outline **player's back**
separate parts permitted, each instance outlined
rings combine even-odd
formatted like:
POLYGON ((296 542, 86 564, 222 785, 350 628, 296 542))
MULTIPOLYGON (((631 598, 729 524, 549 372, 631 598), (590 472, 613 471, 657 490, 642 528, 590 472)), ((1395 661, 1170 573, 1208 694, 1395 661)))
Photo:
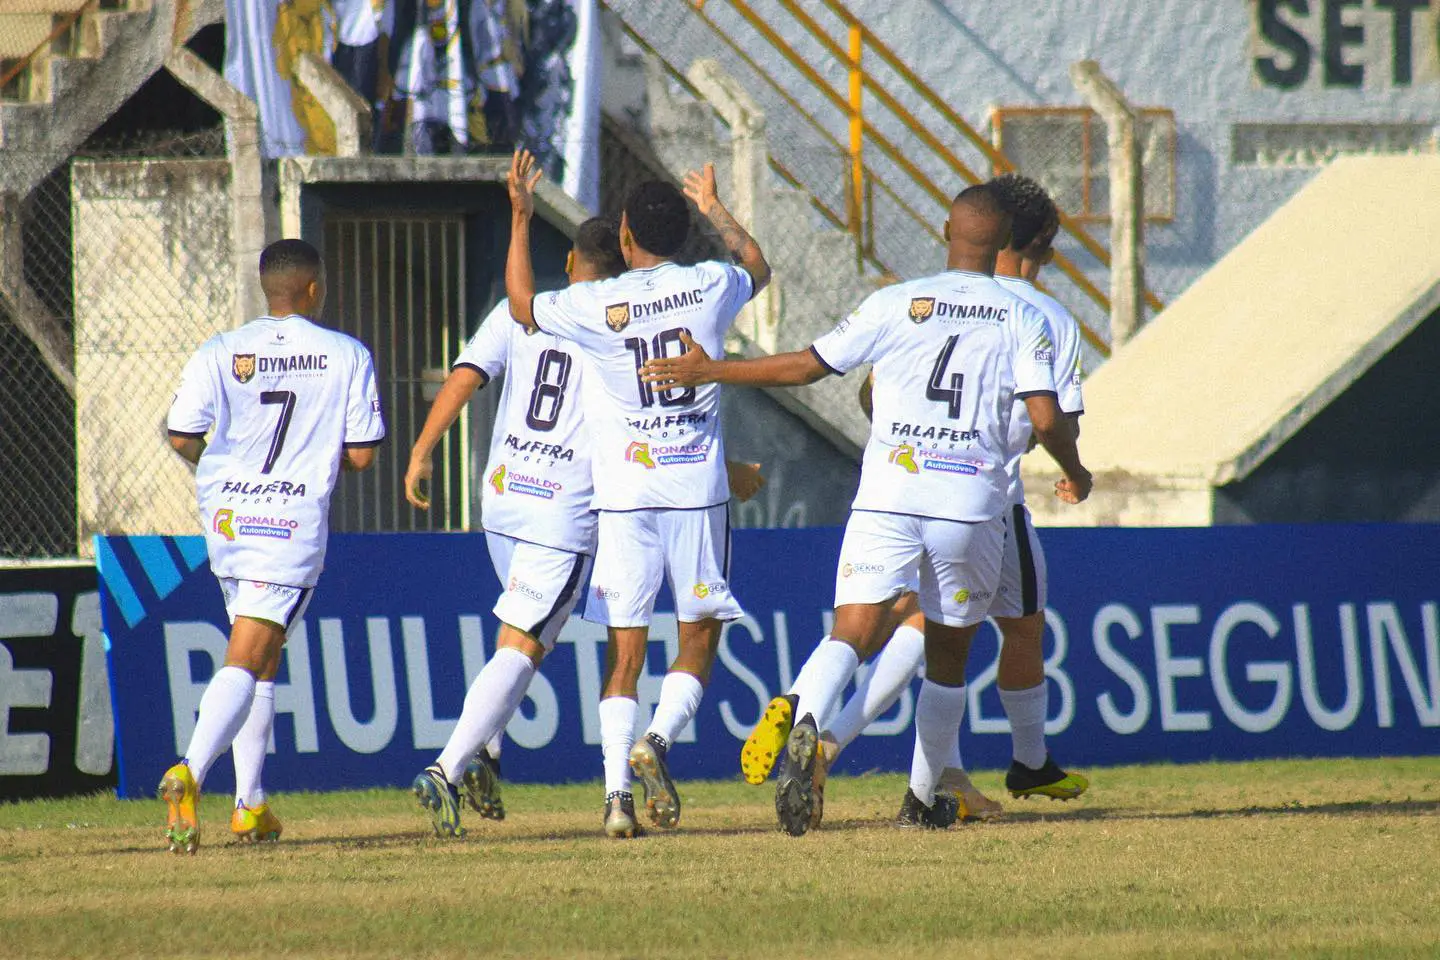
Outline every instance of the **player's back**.
POLYGON ((594 434, 595 508, 613 510, 665 507, 689 509, 728 501, 717 384, 691 388, 657 388, 641 380, 639 370, 652 357, 677 356, 685 351, 681 336, 688 335, 712 355, 722 354, 725 334, 753 290, 749 275, 734 265, 710 262, 687 266, 666 262, 652 268, 630 271, 614 279, 573 285, 565 291, 537 296, 534 315, 540 327, 579 344, 589 363, 584 395, 587 424, 594 434))
POLYGON ((367 349, 353 338, 294 315, 283 318, 264 317, 211 339, 191 358, 172 412, 171 425, 190 416, 198 426, 208 420, 215 430, 196 470, 197 493, 216 574, 302 586, 312 585, 323 563, 330 502, 345 446, 377 445, 385 435, 372 363, 367 349))

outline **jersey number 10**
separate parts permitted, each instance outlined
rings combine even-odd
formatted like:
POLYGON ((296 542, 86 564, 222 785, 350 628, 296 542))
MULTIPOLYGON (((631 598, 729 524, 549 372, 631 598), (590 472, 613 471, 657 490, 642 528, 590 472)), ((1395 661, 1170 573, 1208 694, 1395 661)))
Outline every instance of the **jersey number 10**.
MULTIPOLYGON (((668 329, 654 336, 648 344, 643 338, 635 337, 627 338, 623 344, 634 354, 639 401, 642 408, 652 407, 656 399, 656 391, 653 385, 640 378, 640 370, 651 357, 666 358, 672 356, 667 345, 673 344, 676 349, 673 356, 678 356, 684 353, 681 334, 689 335, 688 328, 668 329)), ((662 407, 686 406, 696 400, 696 388, 669 387, 659 389, 659 401, 662 407)))

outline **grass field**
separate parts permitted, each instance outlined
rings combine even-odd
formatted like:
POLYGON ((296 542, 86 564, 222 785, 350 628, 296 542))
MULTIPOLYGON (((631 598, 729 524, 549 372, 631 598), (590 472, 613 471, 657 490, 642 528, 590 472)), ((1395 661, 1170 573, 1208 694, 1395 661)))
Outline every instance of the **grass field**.
MULTIPOLYGON (((438 842, 406 793, 397 790, 281 795, 273 801, 287 828, 281 843, 251 849, 228 843, 228 797, 206 797, 201 818, 208 832, 197 857, 171 856, 160 847, 162 804, 101 796, 0 806, 0 957, 148 956, 889 957, 1440 956, 1440 757, 1110 768, 1092 771, 1093 791, 1079 802, 1008 801, 1004 819, 938 833, 902 831, 889 826, 905 786, 900 776, 833 779, 824 830, 794 840, 773 830, 772 791, 736 783, 683 783, 684 815, 680 830, 624 843, 599 836, 599 785, 506 788, 510 818, 501 825, 470 818, 464 840, 438 842)), ((999 797, 1000 775, 981 772, 976 784, 999 797)))

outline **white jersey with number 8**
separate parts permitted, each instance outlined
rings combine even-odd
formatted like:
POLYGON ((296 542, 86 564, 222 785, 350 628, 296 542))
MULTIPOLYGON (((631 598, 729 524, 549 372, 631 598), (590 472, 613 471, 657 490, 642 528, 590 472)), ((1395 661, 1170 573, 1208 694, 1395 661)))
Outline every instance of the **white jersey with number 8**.
POLYGON ((586 420, 594 439, 595 509, 616 511, 655 508, 694 509, 728 502, 729 493, 719 416, 719 388, 715 383, 694 388, 658 388, 639 379, 639 368, 652 357, 674 357, 684 352, 681 334, 686 333, 712 356, 721 356, 725 334, 754 290, 750 275, 738 266, 710 261, 687 267, 668 262, 646 269, 629 271, 615 279, 575 284, 565 290, 535 296, 533 314, 540 329, 579 344, 590 364, 585 390, 586 420))
POLYGON ((874 364, 873 418, 854 509, 972 522, 990 520, 1007 508, 1009 432, 1015 398, 1055 391, 1052 372, 1053 350, 1043 315, 984 274, 949 270, 938 275, 888 287, 870 296, 853 314, 811 347, 819 361, 840 374, 864 363, 874 364))
POLYGON ((454 363, 480 372, 488 381, 505 371, 506 375, 493 433, 483 492, 481 520, 486 531, 570 552, 593 554, 597 521, 592 511, 591 445, 582 411, 581 389, 585 379, 583 357, 575 345, 545 332, 529 333, 510 317, 508 299, 499 301, 454 363))
POLYGON ((197 496, 214 575, 302 587, 314 586, 323 565, 327 545, 329 505, 345 446, 377 446, 386 435, 372 359, 364 344, 348 336, 295 315, 280 318, 263 317, 206 341, 187 364, 167 420, 170 433, 200 437, 214 430, 196 469, 197 496))

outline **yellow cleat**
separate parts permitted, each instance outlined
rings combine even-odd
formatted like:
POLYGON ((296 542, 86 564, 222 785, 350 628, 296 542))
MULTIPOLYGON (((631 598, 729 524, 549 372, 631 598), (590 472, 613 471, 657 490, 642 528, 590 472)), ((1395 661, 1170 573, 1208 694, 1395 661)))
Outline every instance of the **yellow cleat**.
POLYGON ((1063 801, 1077 798, 1088 789, 1089 781, 1082 774, 1065 772, 1048 755, 1042 768, 1033 769, 1014 760, 1006 776, 1006 788, 1014 798, 1044 796, 1063 801))
POLYGON ((240 803, 236 808, 232 816, 230 828, 233 836, 241 843, 258 843, 263 841, 274 842, 278 840, 283 830, 282 824, 269 808, 268 802, 251 809, 240 803))
POLYGON ((743 776, 747 783, 759 786, 766 781, 785 746, 795 720, 794 713, 799 698, 792 695, 774 697, 767 706, 762 716, 742 747, 740 762, 743 776))
POLYGON ((167 824, 165 833, 170 852, 194 854, 198 848, 200 833, 198 818, 198 806, 199 788, 188 765, 181 761, 167 770, 159 784, 158 797, 167 803, 167 824))
POLYGON ((1003 815, 1004 809, 1000 803, 988 797, 975 787, 965 771, 961 768, 947 767, 943 772, 936 787, 937 791, 953 793, 959 801, 959 818, 963 821, 982 821, 992 819, 1003 815))

